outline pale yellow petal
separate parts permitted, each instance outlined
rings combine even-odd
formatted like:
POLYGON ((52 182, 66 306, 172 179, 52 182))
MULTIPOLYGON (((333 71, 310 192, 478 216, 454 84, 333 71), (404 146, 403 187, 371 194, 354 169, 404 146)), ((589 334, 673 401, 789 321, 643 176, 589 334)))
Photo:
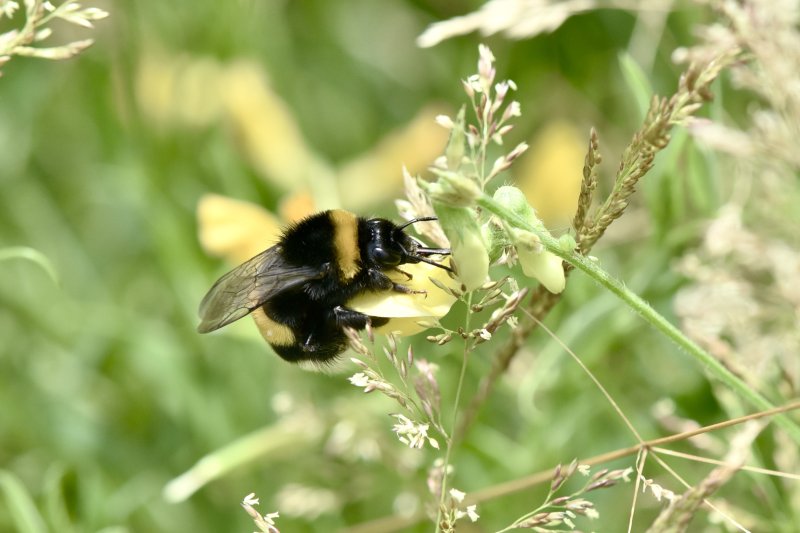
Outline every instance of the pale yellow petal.
POLYGON ((448 272, 440 268, 424 263, 402 265, 402 269, 414 277, 410 280, 399 274, 390 274, 391 278, 398 283, 415 290, 424 290, 427 294, 408 294, 391 291, 376 293, 372 292, 361 294, 347 303, 348 307, 371 316, 386 317, 413 318, 417 321, 427 317, 443 317, 457 299, 433 284, 429 279, 433 278, 448 287, 457 288, 459 284, 449 276, 448 272))
POLYGON ((196 127, 204 127, 218 120, 222 109, 219 88, 222 71, 220 64, 213 59, 205 57, 196 57, 189 60, 179 74, 174 104, 176 117, 184 124, 196 127))
POLYGON ((221 86, 224 109, 238 136, 247 157, 261 176, 287 190, 291 190, 308 182, 309 166, 314 158, 289 107, 271 88, 263 68, 255 62, 242 60, 233 64, 224 73, 225 77, 221 86))
POLYGON ((559 293, 564 290, 566 282, 562 259, 554 254, 545 250, 537 251, 526 250, 523 246, 518 246, 517 250, 519 262, 525 275, 537 279, 550 293, 559 293))
POLYGON ((145 117, 159 124, 167 124, 172 114, 172 106, 175 96, 175 87, 176 83, 175 74, 176 69, 173 61, 164 54, 156 51, 151 50, 143 53, 138 65, 135 76, 135 93, 137 102, 142 113, 145 117))
POLYGON ((136 100, 143 115, 156 124, 161 126, 184 125, 198 127, 206 126, 219 118, 221 107, 219 89, 219 83, 221 68, 218 62, 208 57, 196 57, 185 55, 171 55, 156 49, 150 49, 144 52, 136 70, 135 85, 136 100))
POLYGON ((279 212, 281 219, 289 223, 297 222, 315 213, 316 212, 314 199, 308 191, 302 190, 288 196, 283 199, 279 206, 279 212))
POLYGON ((263 208, 253 203, 233 199, 219 195, 207 194, 199 200, 197 210, 200 243, 209 255, 223 258, 231 264, 239 264, 278 242, 281 232, 281 226, 277 218, 263 208))

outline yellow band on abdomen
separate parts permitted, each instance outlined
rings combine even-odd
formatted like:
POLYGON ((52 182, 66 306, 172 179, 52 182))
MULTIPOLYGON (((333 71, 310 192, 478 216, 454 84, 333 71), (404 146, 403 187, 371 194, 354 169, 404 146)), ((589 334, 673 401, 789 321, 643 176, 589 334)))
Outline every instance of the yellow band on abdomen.
POLYGON ((267 316, 263 308, 259 307, 251 313, 256 324, 264 339, 271 345, 284 346, 292 345, 295 341, 295 337, 290 328, 282 324, 276 322, 267 316))

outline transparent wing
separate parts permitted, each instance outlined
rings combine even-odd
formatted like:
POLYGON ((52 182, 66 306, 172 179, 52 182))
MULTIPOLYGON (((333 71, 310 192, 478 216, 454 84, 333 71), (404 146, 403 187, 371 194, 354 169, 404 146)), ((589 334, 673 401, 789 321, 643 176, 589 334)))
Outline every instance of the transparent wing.
POLYGON ((199 307, 199 314, 201 321, 197 329, 201 333, 212 332, 245 316, 277 294, 310 280, 320 278, 323 274, 323 269, 318 267, 289 265, 284 259, 278 246, 273 246, 227 273, 216 282, 202 300, 199 307))

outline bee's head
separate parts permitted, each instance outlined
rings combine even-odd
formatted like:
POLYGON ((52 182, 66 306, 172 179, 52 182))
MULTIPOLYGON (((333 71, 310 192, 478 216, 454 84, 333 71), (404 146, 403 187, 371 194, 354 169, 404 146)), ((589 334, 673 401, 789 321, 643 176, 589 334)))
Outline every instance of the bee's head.
POLYGON ((411 224, 422 221, 436 220, 436 217, 425 217, 411 220, 399 227, 390 221, 378 218, 368 220, 369 238, 366 244, 365 251, 368 261, 382 269, 390 269, 405 263, 415 263, 424 262, 451 271, 449 267, 435 262, 427 257, 431 255, 450 255, 450 249, 430 248, 426 247, 420 242, 406 234, 403 230, 411 224))

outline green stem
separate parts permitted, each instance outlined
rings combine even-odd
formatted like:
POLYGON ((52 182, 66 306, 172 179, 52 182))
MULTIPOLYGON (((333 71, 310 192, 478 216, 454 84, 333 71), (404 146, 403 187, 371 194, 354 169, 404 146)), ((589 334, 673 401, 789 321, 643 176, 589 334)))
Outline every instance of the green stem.
MULTIPOLYGON (((517 227, 534 233, 538 236, 546 249, 558 256, 586 274, 626 303, 654 327, 684 349, 698 362, 705 366, 712 375, 733 390, 754 407, 761 410, 767 410, 775 408, 764 396, 752 389, 700 346, 686 336, 682 332, 656 311, 645 301, 603 270, 594 262, 571 250, 565 250, 561 248, 558 241, 546 232, 541 231, 519 216, 488 196, 484 195, 476 200, 479 206, 517 227)), ((796 443, 800 444, 800 426, 784 415, 779 415, 775 417, 775 422, 788 433, 796 443)))
MULTIPOLYGON (((447 448, 445 453, 439 509, 437 513, 436 532, 439 533, 442 516, 447 489, 448 470, 450 462, 451 451, 455 444, 454 440, 456 431, 458 415, 458 408, 462 392, 470 349, 469 340, 464 339, 464 348, 461 368, 454 403, 453 419, 450 436, 447 440, 447 448)), ((467 310, 464 331, 470 331, 471 306, 472 302, 472 291, 467 296, 467 310)))

